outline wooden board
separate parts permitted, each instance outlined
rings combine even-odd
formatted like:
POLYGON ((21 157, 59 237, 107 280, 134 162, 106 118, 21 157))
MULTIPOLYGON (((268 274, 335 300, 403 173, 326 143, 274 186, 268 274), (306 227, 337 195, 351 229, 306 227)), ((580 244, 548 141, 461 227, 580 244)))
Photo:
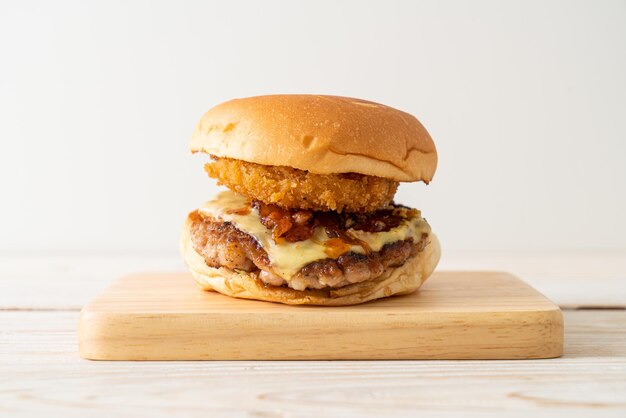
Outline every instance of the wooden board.
POLYGON ((506 272, 437 272, 419 291, 411 295, 385 299, 360 305, 344 307, 289 306, 265 302, 236 299, 198 289, 188 273, 131 275, 121 279, 83 308, 79 323, 79 352, 83 358, 102 360, 274 360, 387 359, 518 359, 559 357, 563 348, 563 323, 560 309, 534 289, 506 272))

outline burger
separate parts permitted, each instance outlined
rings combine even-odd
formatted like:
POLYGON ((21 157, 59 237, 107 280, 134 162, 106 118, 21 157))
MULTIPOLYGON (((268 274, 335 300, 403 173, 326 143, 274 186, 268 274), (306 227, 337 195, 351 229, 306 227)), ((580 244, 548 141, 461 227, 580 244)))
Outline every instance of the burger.
POLYGON ((210 161, 204 166, 207 175, 228 188, 189 214, 184 225, 181 242, 182 256, 200 287, 234 297, 298 305, 352 305, 390 296, 408 294, 417 290, 432 273, 440 258, 440 246, 429 225, 418 210, 393 202, 399 182, 430 182, 436 170, 437 152, 430 135, 414 116, 381 104, 353 98, 318 95, 270 95, 232 100, 212 108, 199 120, 190 144, 191 152, 208 154, 210 161))

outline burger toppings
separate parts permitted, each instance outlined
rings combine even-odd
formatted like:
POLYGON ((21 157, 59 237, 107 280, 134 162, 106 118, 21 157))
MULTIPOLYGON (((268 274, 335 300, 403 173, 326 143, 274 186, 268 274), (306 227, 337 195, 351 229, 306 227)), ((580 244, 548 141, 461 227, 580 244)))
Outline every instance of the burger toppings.
POLYGON ((251 204, 258 212, 260 221, 263 225, 272 230, 272 234, 275 241, 278 239, 283 238, 289 242, 295 242, 305 240, 311 237, 313 230, 313 212, 306 210, 289 210, 281 208, 277 205, 265 204, 259 201, 255 201, 251 204))
MULTIPOLYGON (((301 210, 287 210, 276 205, 266 204, 259 201, 254 201, 251 206, 258 212, 261 223, 271 230, 275 241, 282 238, 289 242, 303 241, 310 238, 315 228, 320 227, 325 229, 329 237, 337 237, 346 238, 341 234, 349 228, 355 230, 370 232, 383 232, 399 226, 403 220, 410 216, 419 216, 418 211, 395 205, 369 213, 344 213, 301 210)), ((246 206, 237 211, 245 212, 246 206)))
POLYGON ((343 173, 323 175, 284 166, 268 166, 234 159, 213 157, 213 161, 205 165, 205 170, 210 177, 217 179, 218 183, 251 199, 256 199, 267 204, 274 204, 287 209, 295 208, 324 211, 371 212, 390 203, 395 193, 399 183, 390 179, 353 173, 343 173))
POLYGON ((378 276, 388 267, 403 264, 407 258, 419 251, 427 244, 430 227, 421 217, 419 211, 398 206, 393 206, 368 214, 325 212, 316 212, 304 210, 288 210, 258 202, 251 203, 241 195, 228 191, 220 194, 213 200, 206 203, 193 216, 193 227, 192 234, 194 247, 210 267, 222 267, 249 272, 257 272, 260 279, 271 285, 287 285, 295 289, 337 287, 370 279, 378 276))
POLYGON ((239 230, 230 223, 203 217, 195 211, 191 216, 191 238, 195 251, 201 255, 208 266, 216 268, 225 268, 253 273, 266 284, 276 286, 288 286, 298 290, 310 289, 335 288, 372 279, 381 275, 386 268, 400 266, 411 256, 422 250, 427 243, 427 234, 424 234, 418 242, 414 242, 412 238, 383 245, 380 251, 361 254, 350 251, 351 246, 342 242, 337 238, 327 240, 324 244, 327 248, 343 247, 337 254, 326 252, 327 257, 306 264, 287 281, 275 272, 268 254, 251 235, 239 230))

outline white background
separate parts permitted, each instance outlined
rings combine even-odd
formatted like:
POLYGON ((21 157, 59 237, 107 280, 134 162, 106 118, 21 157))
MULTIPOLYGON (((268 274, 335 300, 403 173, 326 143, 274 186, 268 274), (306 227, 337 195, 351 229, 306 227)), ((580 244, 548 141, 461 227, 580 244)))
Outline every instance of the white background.
POLYGON ((176 252, 179 230, 185 214, 218 190, 202 170, 205 157, 189 155, 186 146, 197 120, 209 107, 231 98, 270 93, 319 93, 353 96, 381 102, 417 115, 437 142, 441 162, 433 184, 403 184, 397 200, 420 208, 439 236, 445 251, 626 251, 626 1, 402 1, 114 2, 0 2, 0 250, 43 252, 71 251, 108 252, 159 251, 170 254, 176 252))

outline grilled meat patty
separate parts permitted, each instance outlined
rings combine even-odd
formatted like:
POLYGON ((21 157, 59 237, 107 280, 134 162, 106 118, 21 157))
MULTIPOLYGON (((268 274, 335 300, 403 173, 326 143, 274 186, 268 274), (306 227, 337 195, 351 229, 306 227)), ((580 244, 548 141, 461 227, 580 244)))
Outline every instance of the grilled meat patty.
POLYGON ((363 254, 351 252, 341 255, 337 259, 328 258, 307 264, 287 283, 284 279, 273 273, 271 263, 267 253, 251 235, 241 231, 230 223, 203 217, 195 211, 192 215, 191 235, 194 248, 204 259, 208 266, 217 268, 223 267, 257 273, 259 279, 269 285, 279 286, 287 285, 297 290, 331 288, 336 288, 376 278, 382 274, 385 269, 400 266, 410 257, 423 250, 428 241, 425 233, 417 243, 410 239, 399 241, 385 245, 380 251, 363 254))

